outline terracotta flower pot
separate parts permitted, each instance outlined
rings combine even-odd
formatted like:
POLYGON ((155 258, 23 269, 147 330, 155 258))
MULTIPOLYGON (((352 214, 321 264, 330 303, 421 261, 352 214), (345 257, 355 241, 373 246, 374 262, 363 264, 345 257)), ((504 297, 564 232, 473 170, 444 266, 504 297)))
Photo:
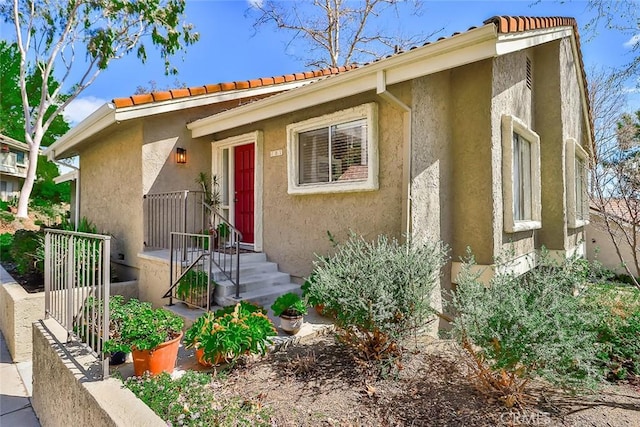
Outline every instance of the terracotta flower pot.
POLYGON ((210 362, 204 359, 204 349, 201 347, 195 350, 195 355, 197 360, 201 365, 209 367, 221 364, 227 362, 226 358, 221 354, 217 353, 214 359, 213 363, 210 362))
POLYGON ((280 317, 281 321, 280 328, 289 335, 293 335, 299 332, 303 324, 303 315, 289 316, 290 315, 281 314, 280 317))
POLYGON ((178 350, 181 338, 183 337, 182 331, 177 337, 169 341, 163 343, 151 350, 132 350, 132 354, 134 366, 134 371, 136 376, 142 376, 145 371, 149 371, 151 375, 156 375, 162 372, 172 373, 176 363, 178 350))

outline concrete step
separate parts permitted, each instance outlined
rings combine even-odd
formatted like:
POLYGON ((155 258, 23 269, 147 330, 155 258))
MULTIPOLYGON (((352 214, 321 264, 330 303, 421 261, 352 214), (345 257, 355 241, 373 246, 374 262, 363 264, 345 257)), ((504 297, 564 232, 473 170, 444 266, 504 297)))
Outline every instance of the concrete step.
MULTIPOLYGON (((301 289, 299 284, 289 283, 284 283, 280 284, 275 284, 271 286, 267 286, 252 290, 240 293, 240 300, 248 301, 268 309, 278 296, 288 292, 293 292, 301 295, 301 289)), ((235 299, 235 293, 231 293, 233 294, 216 296, 215 301, 216 304, 222 306, 234 305, 239 301, 235 299)))
MULTIPOLYGON (((256 262, 242 263, 241 260, 240 271, 240 278, 261 273, 269 273, 278 271, 278 267, 277 263, 269 262, 256 262)), ((214 265, 212 269, 212 279, 217 283, 226 281, 228 280, 222 270, 214 265)), ((230 273, 234 278, 237 268, 233 268, 230 273)))
MULTIPOLYGON (((257 262, 266 262, 267 258, 266 254, 262 252, 249 252, 245 253, 240 253, 240 265, 257 262)), ((230 264, 232 260, 235 264, 236 255, 231 255, 214 252, 212 255, 214 260, 222 262, 226 261, 226 263, 230 264)))
MULTIPOLYGON (((277 271, 273 272, 267 272, 251 274, 251 275, 240 276, 240 292, 243 293, 253 291, 263 287, 271 287, 272 285, 285 284, 290 282, 292 277, 288 274, 277 271)), ((214 294, 216 298, 236 294, 235 286, 230 280, 227 280, 216 283, 214 294)))

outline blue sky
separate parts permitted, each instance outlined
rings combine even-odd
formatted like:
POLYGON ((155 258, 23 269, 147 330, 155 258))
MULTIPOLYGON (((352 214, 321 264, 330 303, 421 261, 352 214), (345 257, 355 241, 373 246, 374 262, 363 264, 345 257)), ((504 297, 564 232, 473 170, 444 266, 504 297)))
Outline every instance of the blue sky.
MULTIPOLYGON (((184 61, 179 56, 174 60, 180 72, 178 76, 164 76, 162 62, 149 52, 150 61, 143 65, 133 56, 112 63, 68 110, 69 116, 75 123, 104 103, 114 98, 133 94, 139 85, 148 86, 150 80, 154 80, 160 88, 174 87, 176 81, 191 86, 285 74, 305 70, 304 62, 295 56, 295 45, 286 46, 292 35, 264 27, 256 33, 253 28, 249 10, 251 3, 246 0, 228 1, 206 0, 187 0, 186 21, 194 23, 201 39, 183 55, 184 61)), ((400 28, 408 35, 445 28, 438 36, 448 36, 457 31, 464 31, 473 26, 481 26, 484 20, 495 15, 568 16, 576 18, 581 28, 581 38, 584 60, 587 68, 594 65, 617 66, 630 62, 632 56, 630 48, 625 45, 632 35, 600 28, 598 33, 587 32, 582 28, 594 16, 587 9, 586 1, 574 0, 565 2, 546 0, 536 2, 532 0, 514 1, 427 1, 422 15, 389 20, 388 27, 392 30, 400 28)), ((0 24, 0 36, 10 39, 13 35, 10 28, 1 28, 7 24, 0 24)), ((635 85, 630 81, 630 90, 635 85)))

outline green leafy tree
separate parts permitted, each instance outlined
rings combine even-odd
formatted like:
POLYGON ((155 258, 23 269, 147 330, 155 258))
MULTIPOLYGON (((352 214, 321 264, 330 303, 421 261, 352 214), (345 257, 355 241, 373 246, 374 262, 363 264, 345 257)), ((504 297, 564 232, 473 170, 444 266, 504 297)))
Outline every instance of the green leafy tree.
MULTIPOLYGON (((16 44, 9 44, 4 41, 0 41, 0 98, 0 133, 18 140, 24 140, 25 119, 21 106, 21 99, 19 83, 20 55, 16 44)), ((48 161, 45 156, 39 156, 35 182, 32 193, 33 201, 37 200, 38 205, 64 202, 68 202, 70 198, 70 187, 68 183, 56 185, 53 179, 60 175, 57 166, 53 163, 48 161)), ((69 125, 62 115, 58 115, 52 122, 42 141, 42 146, 48 146, 70 129, 69 125)), ((40 97, 41 85, 41 75, 31 73, 27 78, 28 95, 32 105, 40 97)), ((51 75, 49 86, 56 89, 59 85, 51 75)), ((53 112, 53 106, 45 113, 45 117, 49 117, 53 112)))
POLYGON ((185 7, 185 0, 139 0, 134 2, 106 0, 13 0, 0 3, 0 18, 13 25, 20 59, 18 77, 22 113, 24 117, 24 139, 31 149, 27 175, 20 196, 17 215, 26 218, 28 211, 28 204, 36 177, 38 152, 50 127, 66 106, 85 90, 112 61, 134 52, 143 63, 147 58, 146 47, 150 44, 156 47, 164 60, 166 73, 178 73, 169 60, 172 56, 198 39, 191 24, 181 23, 185 7), (40 76, 33 81, 39 88, 39 97, 35 100, 29 95, 33 92, 28 75, 40 76), (57 83, 53 85, 54 65, 56 69, 57 83), (84 59, 78 52, 85 53, 84 59), (62 88, 68 88, 66 94, 62 88))

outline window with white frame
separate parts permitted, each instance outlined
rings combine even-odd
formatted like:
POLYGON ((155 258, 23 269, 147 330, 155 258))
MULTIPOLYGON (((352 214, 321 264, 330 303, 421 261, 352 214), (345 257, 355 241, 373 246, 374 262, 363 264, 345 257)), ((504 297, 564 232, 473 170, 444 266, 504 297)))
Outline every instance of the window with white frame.
POLYGON ((568 213, 567 218, 569 228, 575 228, 581 227, 588 224, 587 178, 587 171, 586 166, 588 162, 588 154, 575 139, 569 138, 566 144, 566 161, 567 183, 567 209, 568 213))
POLYGON ((378 188, 377 111, 376 103, 371 103, 340 111, 287 126, 287 144, 289 185, 288 190, 289 194, 303 194, 374 190, 378 188))
POLYGON ((504 227, 506 232, 511 233, 541 228, 541 198, 540 165, 540 137, 522 121, 515 117, 505 114, 502 118, 503 178, 503 207, 504 227))

